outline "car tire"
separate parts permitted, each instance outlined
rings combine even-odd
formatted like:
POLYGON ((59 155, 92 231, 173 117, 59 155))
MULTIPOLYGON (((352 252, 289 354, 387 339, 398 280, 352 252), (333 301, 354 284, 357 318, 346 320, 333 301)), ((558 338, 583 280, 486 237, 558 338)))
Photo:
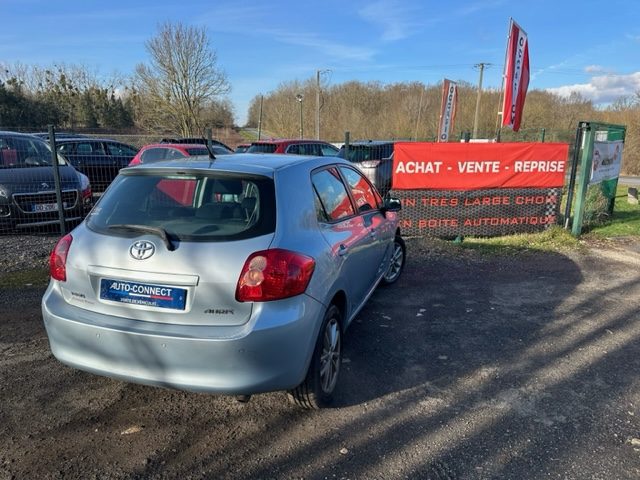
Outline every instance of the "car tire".
POLYGON ((288 392, 290 400, 295 404, 306 409, 317 409, 329 406, 333 398, 333 394, 339 375, 342 353, 342 318, 340 310, 333 304, 325 314, 319 333, 307 375, 302 383, 288 392))
POLYGON ((381 280, 381 285, 390 285, 396 282, 400 277, 406 262, 406 246, 404 241, 400 235, 396 235, 394 240, 392 253, 388 269, 383 276, 381 280))

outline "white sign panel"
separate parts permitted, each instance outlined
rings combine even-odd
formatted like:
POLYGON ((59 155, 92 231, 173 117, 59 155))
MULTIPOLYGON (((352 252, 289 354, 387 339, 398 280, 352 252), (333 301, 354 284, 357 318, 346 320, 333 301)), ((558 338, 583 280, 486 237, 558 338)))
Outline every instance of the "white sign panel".
POLYGON ((623 148, 623 141, 617 141, 609 142, 603 141, 596 141, 594 144, 590 183, 595 184, 605 180, 614 179, 618 177, 620 172, 623 148))

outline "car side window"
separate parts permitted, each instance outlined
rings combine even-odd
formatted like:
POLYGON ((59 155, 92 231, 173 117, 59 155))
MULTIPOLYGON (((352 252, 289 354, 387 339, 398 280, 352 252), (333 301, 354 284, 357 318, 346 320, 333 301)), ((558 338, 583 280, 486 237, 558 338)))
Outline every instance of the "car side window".
POLYGON ((350 168, 341 166, 340 171, 344 177, 349 187, 358 212, 364 212, 370 210, 379 209, 381 205, 381 200, 364 176, 360 173, 350 168))
POLYGON ((170 159, 177 159, 186 157, 186 155, 180 151, 172 148, 173 149, 167 149, 168 151, 165 157, 165 159, 169 160, 170 159))
POLYGON ((164 148, 151 148, 146 150, 142 153, 140 158, 142 163, 149 163, 159 161, 165 159, 167 154, 168 149, 164 148))
POLYGON ((313 144, 309 143, 311 144, 306 144, 304 149, 303 152, 305 155, 320 156, 321 154, 318 144, 313 144))
POLYGON ((61 144, 57 146, 57 151, 64 155, 66 154, 70 154, 74 153, 73 144, 71 143, 64 143, 66 144, 61 144))
POLYGON ((320 146, 321 150, 323 156, 337 156, 339 152, 339 149, 331 145, 324 145, 324 144, 320 146))
POLYGON ((333 167, 316 172, 312 176, 312 182, 316 191, 325 214, 318 216, 318 220, 323 222, 330 221, 337 221, 343 218, 349 217, 355 214, 350 198, 344 185, 336 168, 333 167))
POLYGON ((301 152, 301 145, 297 144, 293 144, 295 145, 290 145, 287 149, 285 153, 290 154, 300 154, 304 152, 301 152))
POLYGON ((81 155, 86 155, 99 156, 106 155, 102 142, 80 142, 76 144, 76 154, 81 155))
POLYGON ((133 149, 127 145, 123 144, 115 143, 107 143, 107 148, 110 155, 119 156, 135 156, 137 152, 133 149))

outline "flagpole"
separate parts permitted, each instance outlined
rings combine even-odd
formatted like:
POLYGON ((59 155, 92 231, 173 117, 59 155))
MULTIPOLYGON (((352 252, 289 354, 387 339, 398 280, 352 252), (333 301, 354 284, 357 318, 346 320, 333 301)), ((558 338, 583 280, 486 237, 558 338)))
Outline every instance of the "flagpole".
POLYGON ((503 106, 504 99, 506 76, 507 61, 507 57, 509 49, 509 45, 511 37, 512 28, 514 20, 510 16, 509 22, 507 38, 507 48, 505 49, 505 53, 503 66, 502 83, 501 93, 499 98, 499 102, 497 114, 496 137, 497 141, 500 142, 500 134, 503 120, 504 116, 504 104, 503 106))

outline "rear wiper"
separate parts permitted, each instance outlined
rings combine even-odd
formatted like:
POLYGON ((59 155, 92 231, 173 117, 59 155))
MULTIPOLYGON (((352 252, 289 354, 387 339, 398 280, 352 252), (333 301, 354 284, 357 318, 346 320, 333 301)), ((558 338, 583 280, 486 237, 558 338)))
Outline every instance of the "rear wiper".
POLYGON ((168 251, 174 251, 175 247, 171 241, 167 232, 162 228, 143 225, 131 224, 115 224, 108 227, 109 229, 118 230, 123 230, 134 231, 152 234, 159 236, 163 241, 168 251))

